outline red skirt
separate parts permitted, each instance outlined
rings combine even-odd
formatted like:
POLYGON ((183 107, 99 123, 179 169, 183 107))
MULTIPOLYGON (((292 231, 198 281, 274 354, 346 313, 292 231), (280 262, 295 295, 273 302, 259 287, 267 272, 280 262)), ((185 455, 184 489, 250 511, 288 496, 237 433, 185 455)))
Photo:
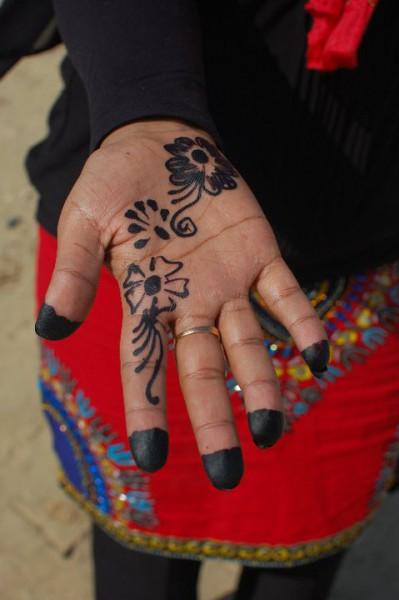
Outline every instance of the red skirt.
MULTIPOLYGON (((239 388, 231 374, 226 378, 243 450, 246 471, 239 487, 224 493, 212 488, 202 467, 178 382, 173 350, 169 351, 167 401, 170 436, 170 452, 167 466, 155 474, 142 473, 131 458, 125 427, 119 364, 119 337, 121 326, 121 307, 117 283, 104 268, 96 300, 88 319, 72 337, 58 342, 43 342, 40 381, 44 411, 49 423, 60 464, 60 482, 67 492, 115 539, 132 548, 171 556, 233 559, 256 566, 289 566, 315 560, 349 546, 360 534, 394 480, 399 448, 399 263, 333 281, 324 281, 305 291, 325 323, 332 349, 330 368, 322 380, 314 379, 286 332, 268 317, 255 293, 251 299, 265 331, 265 340, 280 380, 287 417, 287 432, 272 449, 260 450, 251 441, 239 388)), ((41 305, 55 262, 56 240, 41 229, 37 273, 37 301, 41 305)))

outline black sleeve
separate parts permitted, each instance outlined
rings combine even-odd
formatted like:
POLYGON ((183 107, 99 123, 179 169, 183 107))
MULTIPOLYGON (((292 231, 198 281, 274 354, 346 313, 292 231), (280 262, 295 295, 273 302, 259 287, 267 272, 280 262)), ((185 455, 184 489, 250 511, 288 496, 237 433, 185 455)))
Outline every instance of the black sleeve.
POLYGON ((204 129, 217 138, 215 127, 208 110, 202 61, 201 34, 196 0, 53 0, 59 29, 73 63, 83 81, 88 97, 91 132, 91 147, 96 148, 105 136, 122 125, 144 117, 169 117, 182 119, 204 129))

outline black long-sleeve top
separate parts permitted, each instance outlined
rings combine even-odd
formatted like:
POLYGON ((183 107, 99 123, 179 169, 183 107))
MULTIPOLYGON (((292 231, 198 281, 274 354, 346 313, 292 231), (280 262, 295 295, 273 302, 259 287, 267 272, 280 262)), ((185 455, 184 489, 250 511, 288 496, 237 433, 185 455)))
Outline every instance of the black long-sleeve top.
POLYGON ((147 116, 167 116, 185 119, 215 134, 214 126, 207 105, 207 98, 201 47, 201 30, 196 0, 54 0, 59 27, 72 61, 84 83, 88 98, 92 147, 96 146, 110 131, 123 124, 147 116))
POLYGON ((27 162, 32 179, 41 194, 39 221, 54 234, 62 203, 89 152, 112 130, 140 118, 164 116, 182 119, 211 133, 251 186, 277 234, 284 256, 301 281, 313 281, 322 277, 364 269, 399 257, 399 119, 397 110, 399 94, 399 4, 394 0, 381 0, 361 48, 360 66, 356 71, 327 74, 309 73, 304 66, 307 21, 301 0, 54 0, 57 22, 71 59, 62 66, 66 89, 51 114, 49 138, 31 152, 27 162))

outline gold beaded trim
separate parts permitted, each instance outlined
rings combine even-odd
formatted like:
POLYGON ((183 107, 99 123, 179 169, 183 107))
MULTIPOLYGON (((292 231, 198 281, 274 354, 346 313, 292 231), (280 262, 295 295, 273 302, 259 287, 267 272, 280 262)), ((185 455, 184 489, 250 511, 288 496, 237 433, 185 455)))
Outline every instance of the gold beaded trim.
POLYGON ((169 556, 202 559, 208 559, 213 558, 239 561, 254 566, 261 566, 267 564, 274 566, 293 566, 313 561, 335 553, 351 545, 362 532, 373 516, 374 512, 368 515, 366 519, 336 534, 320 540, 307 542, 291 546, 251 546, 229 542, 222 542, 207 540, 188 540, 169 537, 164 537, 136 530, 128 529, 107 515, 98 510, 92 503, 82 496, 68 480, 62 471, 59 476, 59 481, 64 490, 83 508, 87 511, 100 526, 112 537, 129 548, 169 556))

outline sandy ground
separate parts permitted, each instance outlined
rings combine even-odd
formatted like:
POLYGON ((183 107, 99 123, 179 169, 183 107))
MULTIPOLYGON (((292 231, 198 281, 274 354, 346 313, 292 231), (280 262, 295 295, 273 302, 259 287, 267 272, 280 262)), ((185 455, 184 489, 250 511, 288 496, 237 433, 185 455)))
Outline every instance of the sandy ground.
MULTIPOLYGON (((92 596, 88 519, 58 489, 55 482, 56 466, 50 451, 50 443, 47 427, 41 416, 36 386, 37 344, 33 331, 33 297, 35 230, 33 218, 36 198, 24 172, 23 158, 28 146, 42 137, 46 127, 46 115, 60 85, 57 68, 63 49, 59 49, 22 61, 0 84, 0 323, 0 487, 0 599, 6 600, 90 600, 92 596)), ((389 498, 375 523, 350 552, 331 598, 338 600, 397 600, 399 596, 399 497, 397 493, 389 498)), ((231 563, 212 562, 205 565, 200 580, 200 600, 214 600, 232 587, 239 569, 231 563)))

